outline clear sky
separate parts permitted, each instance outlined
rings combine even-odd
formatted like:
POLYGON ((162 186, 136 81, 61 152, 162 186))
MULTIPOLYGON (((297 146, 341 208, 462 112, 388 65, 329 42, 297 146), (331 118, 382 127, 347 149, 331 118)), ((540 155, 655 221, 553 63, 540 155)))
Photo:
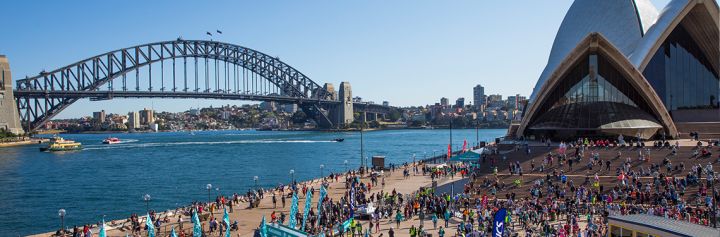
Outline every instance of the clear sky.
MULTIPOLYGON (((177 1, 15 1, 3 3, 2 35, 0 39, 0 53, 9 56, 14 79, 36 74, 43 70, 52 70, 101 53, 138 44, 175 39, 180 35, 185 39, 208 39, 204 32, 224 31, 215 40, 238 44, 279 57, 318 83, 349 81, 353 88, 353 94, 378 103, 384 100, 399 106, 432 104, 447 96, 452 101, 461 96, 472 102, 472 87, 478 84, 485 86, 486 94, 529 95, 547 60, 554 36, 572 0, 477 1, 473 0, 441 1, 410 0, 388 1, 379 0, 361 1, 177 1)), ((76 103, 61 113, 58 118, 86 116, 101 109, 119 114, 148 107, 163 111, 183 111, 191 107, 249 103, 241 101, 155 99, 117 99, 112 101, 92 102, 85 100, 76 103)), ((652 0, 660 11, 669 0, 652 0)))

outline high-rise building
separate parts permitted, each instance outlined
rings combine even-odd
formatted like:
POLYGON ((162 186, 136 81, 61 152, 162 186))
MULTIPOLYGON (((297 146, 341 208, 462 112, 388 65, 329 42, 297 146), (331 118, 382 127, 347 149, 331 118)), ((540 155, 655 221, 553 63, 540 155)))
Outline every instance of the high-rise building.
POLYGON ((259 106, 264 111, 272 112, 276 111, 277 107, 276 109, 277 105, 276 102, 272 101, 263 101, 265 102, 261 102, 259 106))
POLYGON ((478 84, 473 89, 473 104, 478 108, 485 104, 485 96, 484 87, 478 84))
POLYGON ((449 106, 449 102, 448 98, 442 97, 440 100, 440 105, 444 107, 445 107, 449 106))
POLYGON ((132 130, 136 129, 140 127, 140 113, 134 111, 128 113, 128 129, 132 130))
POLYGON ((507 105, 508 109, 516 109, 518 108, 517 103, 517 98, 519 95, 515 95, 511 96, 508 96, 507 99, 507 105))
POLYGON ((455 107, 460 108, 464 108, 465 104, 465 98, 463 97, 461 97, 456 100, 455 107))
POLYGON ((153 110, 145 108, 146 109, 141 110, 140 113, 139 118, 140 116, 140 124, 143 125, 149 125, 153 124, 155 120, 153 110))
POLYGON ((95 123, 101 124, 105 122, 106 115, 104 110, 102 110, 98 112, 93 112, 93 119, 95 123))

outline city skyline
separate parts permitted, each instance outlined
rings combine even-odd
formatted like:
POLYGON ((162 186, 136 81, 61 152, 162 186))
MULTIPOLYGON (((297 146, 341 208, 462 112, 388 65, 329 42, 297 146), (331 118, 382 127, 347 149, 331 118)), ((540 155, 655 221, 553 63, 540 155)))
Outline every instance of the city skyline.
MULTIPOLYGON (((19 18, 31 11, 36 15, 26 21, 10 21, 6 32, 14 37, 0 38, 0 54, 7 55, 16 80, 115 49, 155 41, 170 40, 180 37, 187 39, 211 39, 246 46, 278 57, 318 82, 338 84, 343 81, 354 83, 353 91, 365 100, 380 103, 387 101, 396 106, 414 106, 432 104, 444 96, 453 99, 464 97, 468 104, 473 96, 472 87, 478 84, 485 86, 486 94, 529 95, 548 57, 550 45, 564 14, 572 1, 524 2, 522 6, 493 3, 459 2, 437 6, 429 2, 414 2, 409 8, 405 2, 355 4, 349 3, 256 3, 252 5, 230 2, 215 4, 177 4, 178 12, 199 12, 176 19, 174 13, 161 11, 163 3, 155 2, 136 8, 131 4, 116 6, 105 3, 88 2, 81 6, 53 3, 37 6, 26 3, 8 3, 9 18, 19 18), (169 18, 173 21, 149 21, 141 19, 118 20, 123 14, 152 16, 156 18, 169 18), (67 27, 74 24, 84 24, 88 27, 67 27), (216 33, 213 37, 206 36, 205 32, 216 33), (47 41, 47 35, 53 35, 53 41, 47 41), (248 9, 238 14, 237 9, 248 9), (226 6, 217 10, 216 5, 226 6), (105 16, 111 10, 110 17, 105 16), (89 35, 87 29, 93 29, 89 35)), ((130 109, 129 105, 167 111, 179 111, 194 107, 206 107, 210 105, 243 104, 247 101, 140 99, 117 99, 108 101, 91 102, 83 100, 59 114, 58 118, 73 118, 106 108, 130 109)), ((654 4, 661 9, 668 1, 654 0, 654 4)))

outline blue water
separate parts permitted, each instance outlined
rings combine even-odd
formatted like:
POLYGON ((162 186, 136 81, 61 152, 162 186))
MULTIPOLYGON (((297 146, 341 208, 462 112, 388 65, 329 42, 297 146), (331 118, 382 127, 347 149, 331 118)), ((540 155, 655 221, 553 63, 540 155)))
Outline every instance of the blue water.
MULTIPOLYGON (((289 182, 289 170, 295 169, 295 179, 306 180, 320 176, 320 165, 324 164, 324 174, 345 170, 344 159, 352 169, 360 165, 360 133, 233 131, 208 131, 191 134, 186 132, 134 134, 111 134, 126 142, 107 146, 100 143, 108 134, 79 134, 62 136, 84 143, 84 150, 64 153, 39 152, 38 145, 7 148, 0 148, 0 236, 15 236, 55 231, 59 226, 58 208, 66 209, 65 225, 70 226, 97 222, 105 215, 107 220, 127 218, 130 213, 144 213, 145 205, 142 196, 147 193, 151 195, 150 209, 166 210, 198 200, 207 201, 206 183, 213 184, 212 195, 221 194, 243 193, 254 186, 253 176, 259 176, 259 185, 267 187, 289 182), (330 142, 335 138, 345 138, 345 142, 330 142)), ((386 163, 399 163, 412 161, 412 153, 416 154, 417 159, 446 152, 450 130, 395 130, 364 132, 366 156, 386 155, 386 163)), ((475 144, 475 130, 456 130, 452 131, 454 147, 462 146, 463 139, 475 144)), ((490 141, 505 134, 504 129, 480 130, 480 141, 490 141)))

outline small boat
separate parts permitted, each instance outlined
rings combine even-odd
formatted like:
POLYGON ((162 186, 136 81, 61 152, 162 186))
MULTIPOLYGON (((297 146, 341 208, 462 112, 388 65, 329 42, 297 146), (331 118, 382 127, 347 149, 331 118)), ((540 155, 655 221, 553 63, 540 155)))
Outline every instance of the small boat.
POLYGON ((334 139, 333 140, 333 141, 338 142, 343 142, 344 140, 344 138, 336 138, 334 139))
POLYGON ((46 152, 64 151, 82 150, 82 144, 78 142, 76 142, 72 140, 66 140, 61 137, 55 136, 51 141, 48 146, 44 147, 40 147, 40 151, 46 152))
POLYGON ((114 144, 122 142, 120 140, 120 139, 114 137, 110 137, 106 139, 101 143, 106 144, 114 144))

